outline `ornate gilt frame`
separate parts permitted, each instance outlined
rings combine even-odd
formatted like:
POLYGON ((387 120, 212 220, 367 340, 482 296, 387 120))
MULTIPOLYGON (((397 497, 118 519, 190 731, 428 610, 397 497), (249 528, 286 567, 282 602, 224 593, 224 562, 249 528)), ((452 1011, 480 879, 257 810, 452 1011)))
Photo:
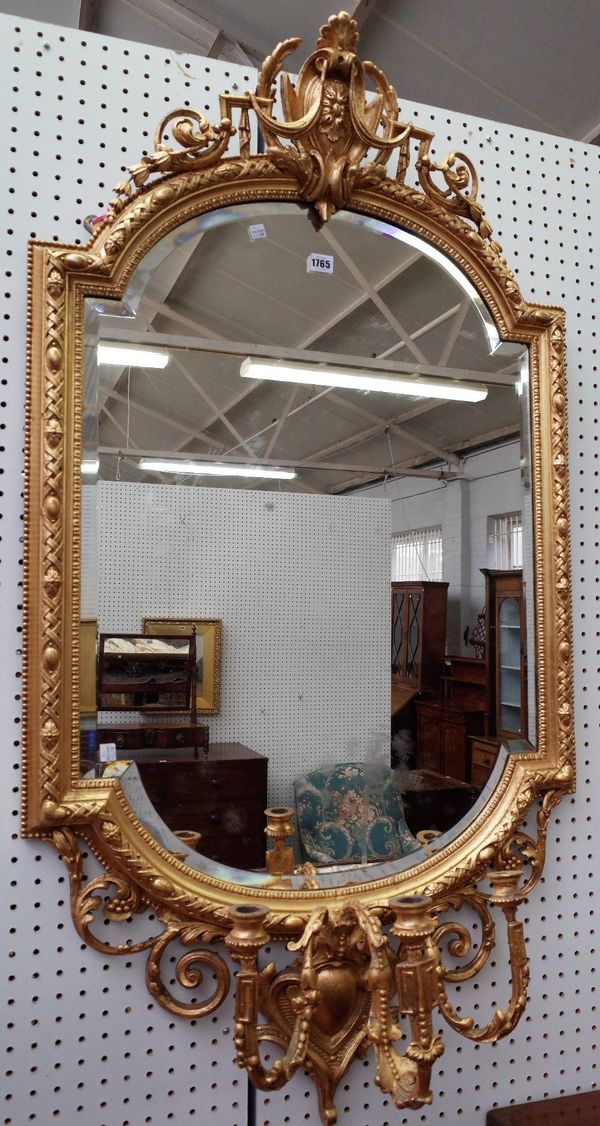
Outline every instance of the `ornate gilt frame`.
POLYGON ((437 164, 430 153, 432 133, 399 120, 395 92, 377 66, 358 60, 356 24, 342 12, 325 26, 295 85, 281 78, 282 122, 273 117, 276 75, 299 40, 287 40, 265 60, 255 93, 221 97, 222 123, 212 128, 197 111, 173 111, 158 125, 153 152, 134 165, 86 247, 33 243, 30 250, 29 384, 27 407, 25 746, 24 836, 46 839, 60 851, 70 871, 72 916, 80 937, 105 953, 147 952, 148 990, 170 1011, 194 1017, 214 1011, 230 988, 226 962, 207 942, 223 939, 238 965, 235 1040, 239 1060, 260 1088, 280 1087, 300 1065, 311 1070, 319 1089, 323 1122, 334 1122, 333 1092, 352 1057, 372 1044, 376 1054, 376 1080, 400 1108, 431 1102, 430 1071, 443 1046, 433 1031, 432 1012, 437 1008, 450 1026, 475 1040, 494 1040, 513 1029, 526 1003, 527 965, 517 908, 542 874, 549 813, 574 779, 563 311, 526 302, 496 243, 477 196, 477 175, 469 157, 454 152, 437 164), (119 297, 137 263, 154 243, 177 225, 206 211, 255 199, 311 203, 320 223, 342 206, 405 227, 441 250, 465 272, 492 313, 501 337, 530 347, 536 640, 538 687, 538 741, 535 751, 512 749, 494 793, 462 835, 412 868, 380 876, 360 885, 322 889, 310 869, 300 890, 291 890, 284 880, 259 888, 201 874, 155 842, 130 809, 119 781, 79 779, 79 622, 81 406, 84 296, 119 297), (446 993, 446 984, 466 980, 482 970, 494 945, 493 908, 501 911, 508 926, 512 983, 511 1003, 482 1028, 457 1014, 446 993), (184 1003, 171 995, 160 977, 160 956, 175 939, 193 948, 178 961, 178 982, 196 988, 196 963, 215 969, 218 986, 208 1001, 184 1003), (90 929, 94 914, 101 907, 112 920, 153 909, 163 929, 148 941, 110 947, 90 929), (260 947, 271 940, 288 940, 298 957, 285 972, 257 966, 260 947), (469 934, 462 922, 439 923, 438 916, 468 904, 482 927, 477 951, 469 955, 469 934), (85 884, 78 838, 94 850, 107 874, 85 884), (267 1071, 257 1056, 261 1038, 281 1044, 284 1058, 267 1071), (250 114, 256 117, 264 139, 265 154, 250 153, 250 114), (240 156, 227 156, 233 112, 239 112, 240 156), (458 968, 445 965, 439 945, 450 938, 449 953, 468 959, 458 968), (537 802, 537 836, 522 831, 523 816, 537 802), (402 1054, 395 1048, 399 1016, 411 1026, 402 1054), (348 997, 348 973, 355 987, 343 1017, 335 1017, 335 998, 348 997), (394 149, 400 153, 396 171, 388 177, 386 167, 394 149), (164 132, 171 123, 176 148, 167 145, 164 132), (419 188, 406 182, 413 161, 419 188), (477 887, 486 876, 492 881, 491 893, 477 887), (377 93, 365 97, 367 78, 377 93))

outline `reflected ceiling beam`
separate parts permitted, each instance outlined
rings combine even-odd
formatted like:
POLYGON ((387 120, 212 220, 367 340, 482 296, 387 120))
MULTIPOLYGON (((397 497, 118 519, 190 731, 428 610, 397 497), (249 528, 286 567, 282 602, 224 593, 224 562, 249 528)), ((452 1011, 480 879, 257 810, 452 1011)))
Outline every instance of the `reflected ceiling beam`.
MULTIPOLYGON (((314 319, 308 314, 300 310, 297 305, 293 306, 287 302, 279 299, 270 292, 266 291, 255 282, 252 284, 235 275, 218 267, 213 267, 213 273, 222 277, 229 281, 234 281, 236 285, 250 293, 254 298, 258 297, 284 311, 297 320, 302 319, 309 322, 314 319)), ((228 317, 229 323, 235 323, 229 315, 228 317)))
MULTIPOLYGON (((299 343, 298 352, 305 348, 345 319, 350 312, 364 304, 369 298, 362 292, 352 303, 321 326, 318 332, 312 334, 299 343)), ((424 334, 455 315, 461 306, 455 305, 427 324, 416 330, 411 335, 415 338, 424 334)), ((384 287, 419 260, 422 255, 415 253, 398 267, 395 268, 376 284, 384 287)), ((222 408, 226 414, 263 382, 254 380, 249 387, 236 396, 222 408)), ((435 408, 436 403, 427 401, 393 421, 397 422, 410 419, 435 408)), ((403 341, 399 341, 380 356, 384 358, 405 346, 403 341)), ((246 441, 252 441, 265 432, 264 430, 250 436, 246 441)), ((206 422, 204 430, 208 429, 217 418, 213 417, 206 422)), ((311 403, 306 402, 297 409, 303 409, 311 403)), ((280 424, 269 424, 269 429, 280 424)), ((495 377, 491 372, 491 382, 495 377)), ((351 440, 347 440, 352 444, 358 444, 351 440)), ((183 441, 178 448, 183 448, 183 441)), ((274 349, 274 354, 279 351, 274 349)), ((490 378, 486 372, 486 378, 490 378)))
MULTIPOLYGON (((435 403, 425 401, 410 410, 390 419, 381 419, 380 423, 365 429, 331 445, 312 452, 309 456, 316 458, 325 458, 344 449, 349 449, 383 433, 392 426, 402 427, 402 424, 429 412, 437 406, 443 405, 442 401, 435 403)), ((410 465, 410 458, 405 464, 410 465)))
MULTIPOLYGON (((299 344, 298 352, 309 346, 347 318, 354 311, 369 300, 369 295, 362 291, 356 298, 316 330, 307 335, 299 344)), ((221 339, 219 335, 197 321, 175 311, 167 304, 156 305, 156 311, 183 324, 212 334, 212 338, 221 339)), ((382 289, 420 260, 422 256, 416 251, 375 283, 376 290, 382 289)), ((418 338, 453 316, 461 306, 453 306, 411 334, 411 338, 418 338)), ((237 405, 259 385, 259 381, 255 381, 226 404, 222 409, 225 415, 237 405)), ((406 347, 405 340, 400 340, 380 356, 382 360, 397 351, 406 347)), ((216 413, 204 423, 203 431, 208 429, 220 416, 216 413)), ((186 347, 199 345, 193 337, 191 341, 182 340, 181 344, 186 347)), ((278 355, 281 350, 273 348, 273 354, 278 355)), ((434 409, 435 404, 428 404, 426 409, 434 409)), ((190 440, 185 438, 178 449, 190 440)), ((252 435, 247 441, 252 441, 256 435, 252 435)))
MULTIPOLYGON (((298 342, 296 347, 300 349, 307 348, 337 325, 341 323, 357 309, 370 299, 369 294, 362 290, 352 300, 328 320, 324 322, 298 342)), ((423 258, 420 252, 416 251, 382 277, 372 283, 375 290, 379 291, 386 288, 390 283, 423 258)), ((168 304, 164 304, 160 310, 167 317, 171 311, 173 319, 187 324, 191 327, 196 327, 202 331, 204 327, 201 323, 175 311, 168 304)), ((213 338, 221 339, 221 335, 213 330, 205 330, 205 334, 213 338)), ((271 240, 283 250, 289 252, 288 248, 276 240, 271 240)), ((410 335, 415 338, 425 330, 421 329, 410 335)), ((405 347, 404 340, 394 347, 405 347)), ((228 278, 233 276, 223 271, 228 278)))
MULTIPOLYGON (((350 472, 369 477, 380 476, 391 471, 389 466, 380 467, 372 464, 338 463, 285 459, 240 456, 216 457, 225 464, 262 466, 317 471, 350 472)), ((120 456, 134 459, 138 457, 200 462, 214 464, 216 456, 194 455, 180 453, 175 454, 169 451, 132 448, 124 448, 105 446, 99 446, 99 453, 103 456, 120 456)), ((412 475, 440 479, 448 479, 448 473, 442 469, 417 469, 407 471, 412 475)))
MULTIPOLYGON (((288 419, 330 394, 332 388, 323 388, 320 392, 316 393, 307 400, 292 409, 288 413, 288 419)), ((256 432, 246 439, 249 443, 253 441, 272 430, 277 424, 277 422, 271 422, 256 432)), ((227 456, 235 451, 239 447, 235 446, 224 452, 224 455, 227 456)))
POLYGON ((445 344, 440 355, 439 362, 441 366, 447 365, 470 307, 471 302, 469 298, 465 296, 459 306, 445 344))
MULTIPOLYGON (((239 432, 233 425, 222 410, 214 401, 205 389, 199 384, 197 380, 187 369, 177 352, 171 355, 170 360, 184 378, 213 413, 213 421, 219 419, 235 440, 250 454, 252 453, 251 447, 247 445, 239 432)), ((152 328, 150 322, 142 315, 148 329, 152 328)), ((203 433, 207 428, 206 423, 202 428, 203 433)))
MULTIPOLYGON (((398 266, 373 283, 367 283, 361 273, 360 277, 368 286, 368 291, 363 290, 337 313, 328 320, 306 335, 297 345, 297 349, 307 348, 337 325, 341 323, 357 309, 382 289, 386 288, 389 284, 422 258, 421 253, 415 252, 398 266)), ((177 311, 167 304, 157 305, 157 312, 177 322, 199 331, 213 339, 223 339, 218 332, 208 329, 199 321, 177 311)), ((411 334, 403 334, 401 340, 390 352, 400 347, 410 346, 410 340, 417 338, 436 326, 439 321, 435 321, 411 334)), ((222 270, 220 272, 224 277, 231 278, 232 274, 222 270)), ((422 355, 418 349, 414 352, 418 356, 422 355)), ((130 328, 122 331, 136 332, 130 328)), ((293 311, 286 304, 284 307, 293 311)), ((397 331, 396 324, 392 326, 397 331)))
MULTIPOLYGON (((381 419, 362 411, 362 415, 376 424, 332 446, 315 452, 312 456, 327 456, 338 450, 358 445, 390 427, 402 438, 454 464, 458 464, 459 459, 453 458, 451 454, 446 458, 446 452, 419 439, 410 431, 403 429, 400 421, 408 421, 442 405, 428 402, 416 406, 401 416, 390 420, 381 419)), ((227 452, 232 452, 241 445, 248 450, 248 444, 271 430, 281 430, 284 421, 298 412, 315 403, 318 398, 331 394, 331 389, 325 389, 320 394, 306 401, 292 410, 287 405, 283 417, 276 423, 271 423, 241 442, 236 439, 236 444, 227 452)), ((204 430, 220 417, 240 402, 258 386, 258 380, 237 395, 224 406, 220 412, 215 410, 212 416, 204 425, 204 430)), ((195 439, 202 441, 214 450, 214 439, 207 439, 201 431, 193 431, 177 424, 175 428, 180 430, 185 436, 177 450, 195 439)), ((510 368, 500 373, 474 373, 476 379, 484 379, 491 383, 514 384, 514 377, 510 373, 510 368)), ((174 343, 169 338, 165 341, 164 334, 146 334, 145 339, 146 343, 174 343)), ((206 341, 206 351, 220 351, 224 344, 212 345, 206 341)), ((246 345, 233 345, 239 354, 246 353, 250 350, 246 345)), ((314 358, 329 358, 328 354, 314 353, 314 358)), ((177 337, 177 341, 187 346, 188 339, 177 337)), ((119 329, 118 336, 124 335, 127 340, 127 329, 123 333, 119 329)), ((452 311, 448 311, 440 316, 446 319, 452 311)), ((275 355, 279 354, 280 349, 272 349, 275 355)), ((378 366, 378 360, 372 361, 374 367, 378 366)), ((274 443, 269 446, 269 454, 274 447, 274 443)), ((459 310, 455 305, 453 311, 459 310)), ((302 358, 307 358, 300 353, 302 358)))
MULTIPOLYGON (((192 428, 186 426, 170 418, 166 418, 164 414, 142 405, 138 402, 131 402, 132 409, 154 419, 175 430, 186 434, 189 438, 201 441, 206 445, 208 445, 214 453, 215 441, 204 436, 204 434, 192 428)), ((117 392, 112 392, 111 398, 128 406, 127 397, 117 392)))
MULTIPOLYGON (((261 379, 254 379, 246 386, 241 387, 239 392, 226 402, 222 409, 225 414, 232 410, 251 394, 262 383, 261 379)), ((158 308, 160 313, 186 325, 186 328, 197 328, 204 331, 203 325, 182 314, 172 312, 169 306, 163 304, 158 308)), ((202 429, 195 432, 200 441, 207 441, 203 435, 221 416, 215 411, 204 421, 202 429)), ((138 342, 148 342, 153 333, 142 333, 138 342)), ((207 334, 217 340, 221 340, 220 334, 210 329, 206 329, 207 334)), ((176 449, 179 449, 189 441, 186 437, 176 449)), ((187 338, 196 341, 197 337, 187 338)))
POLYGON ((322 231, 323 236, 334 252, 344 263, 346 267, 359 283, 366 293, 377 307, 398 336, 406 345, 419 363, 425 364, 426 360, 424 355, 411 338, 398 319, 381 297, 378 291, 368 280, 349 254, 331 231, 324 227, 322 231))
MULTIPOLYGON (((126 430, 119 422, 109 409, 105 407, 104 412, 107 416, 114 427, 122 434, 125 439, 126 444, 130 449, 137 450, 137 445, 133 439, 127 434, 126 430)), ((167 483, 167 478, 161 473, 158 475, 162 483, 167 483)), ((98 453, 100 457, 100 451, 98 450, 98 453)))
MULTIPOLYGON (((444 405, 445 401, 441 400, 428 400, 417 404, 409 410, 391 419, 382 419, 377 416, 371 416, 372 419, 377 418, 377 424, 357 434, 352 435, 325 450, 321 449, 311 456, 323 456, 328 453, 353 446, 379 433, 383 433, 389 427, 396 428, 397 432, 403 436, 408 433, 401 430, 401 423, 409 421, 444 405)), ((289 417, 313 405, 320 398, 333 396, 335 388, 327 388, 290 411, 289 417)), ((276 423, 270 423, 247 438, 248 443, 253 441, 272 430, 276 423)), ((514 385, 514 379, 501 380, 509 385, 514 385)), ((238 447, 231 447, 228 452, 232 452, 238 447)), ((344 406, 350 405, 344 402, 344 406)))
MULTIPOLYGON (((221 341, 224 338, 220 332, 214 329, 206 327, 204 324, 195 318, 175 310, 167 304, 163 303, 159 310, 162 315, 175 321, 175 322, 191 329, 200 336, 196 335, 190 339, 200 343, 205 338, 221 341)), ((270 339, 265 338, 259 333, 255 331, 254 334, 259 340, 264 341, 265 346, 271 344, 270 339)), ((236 323, 231 316, 227 316, 227 321, 228 327, 235 328, 236 323)), ((241 326, 244 330, 248 326, 241 326)))
MULTIPOLYGON (((516 440, 520 438, 520 426, 516 424, 511 424, 452 445, 452 453, 462 454, 461 465, 464 471, 460 474, 443 474, 443 479, 446 483, 467 476, 464 467, 465 459, 471 451, 476 452, 479 448, 493 445, 504 442, 512 438, 516 440)), ((396 464, 394 473, 388 473, 388 480, 392 480, 407 476, 415 476, 420 475, 417 465, 413 465, 409 468, 396 464)), ((344 491, 360 486, 364 487, 365 483, 358 477, 352 477, 328 490, 332 493, 344 491)), ((373 483, 381 483, 381 475, 373 478, 373 483)), ((427 460, 421 457, 420 461, 427 460)))
MULTIPOLYGON (((312 343, 336 325, 340 323, 355 309, 359 307, 369 299, 369 294, 362 293, 342 311, 333 317, 316 332, 312 333, 302 341, 303 346, 312 343)), ((418 337, 427 333, 444 321, 454 317, 453 331, 454 339, 457 338, 460 327, 458 314, 461 307, 455 305, 427 324, 422 326, 413 333, 410 337, 418 337)), ((248 386, 225 405, 222 410, 213 412, 213 416, 203 424, 203 430, 238 404, 260 384, 256 381, 248 386)), ((338 445, 342 448, 357 445, 361 442, 385 430, 389 423, 384 420, 378 426, 370 428, 353 438, 348 439, 338 445)), ((385 286, 420 259, 420 254, 414 254, 376 283, 377 288, 385 286)), ((162 305, 160 311, 166 315, 177 319, 186 324, 205 331, 206 327, 181 314, 177 313, 167 305, 162 305)), ((511 384, 515 381, 506 374, 498 376, 494 373, 483 372, 473 374, 478 381, 497 382, 511 384)), ((375 362, 373 366, 381 367, 385 357, 397 351, 406 347, 405 341, 400 340, 383 354, 379 360, 375 362)), ((421 404, 406 414, 406 419, 417 416, 439 405, 434 403, 421 404)), ((198 437, 202 441, 207 442, 197 430, 193 435, 187 429, 181 432, 186 435, 177 448, 179 449, 193 441, 193 437, 198 437)), ((246 443, 261 435, 274 426, 280 432, 286 416, 275 424, 271 424, 257 434, 246 439, 246 443)), ((196 337, 188 341, 180 341, 186 346, 191 346, 197 349, 199 343, 196 337)), ((273 434, 269 447, 269 452, 273 451, 278 435, 273 434)), ((407 432, 397 431, 410 442, 415 436, 407 432)), ((243 345, 240 350, 247 353, 253 349, 243 345)), ((206 330, 212 332, 213 339, 220 339, 218 335, 211 330, 206 330)), ((464 316, 468 309, 468 302, 464 302, 464 316)), ((311 404, 308 402, 295 409, 302 409, 311 404)), ((274 355, 280 355, 280 349, 273 349, 274 355)), ((398 427, 398 420, 394 419, 392 424, 398 427)), ((311 358, 317 359, 319 354, 315 353, 311 358)), ((145 342, 149 343, 149 337, 145 336, 145 342)), ((327 354, 322 354, 324 359, 328 359, 327 354)), ((214 440, 209 443, 214 449, 214 440)), ((450 371, 455 375, 455 368, 450 371)), ((306 360, 306 355, 300 357, 306 360)), ((352 357, 358 363, 364 364, 352 357)), ((261 351, 257 346, 256 351, 261 351)), ((339 361, 339 356, 334 358, 339 361)))
MULTIPOLYGON (((141 342, 162 344, 185 347, 194 347, 198 350, 199 343, 205 343, 207 351, 210 346, 205 342, 198 342, 195 337, 189 338, 160 333, 141 335, 131 328, 121 328, 115 329, 115 338, 137 343, 141 342)), ((343 320, 349 312, 363 304, 369 297, 362 293, 349 307, 337 314, 321 327, 318 334, 312 334, 303 340, 297 350, 299 357, 305 359, 302 350, 343 320)), ((411 336, 416 337, 424 334, 457 314, 461 306, 455 305, 415 331, 411 336)), ((511 367, 499 373, 490 372, 474 373, 475 378, 492 383, 512 385, 515 377, 510 377, 511 367)), ((222 409, 225 414, 236 406, 259 386, 261 381, 253 381, 225 404, 222 409)), ((406 421, 434 409, 441 403, 427 402, 413 408, 401 417, 406 421)), ((387 275, 380 283, 384 286, 411 266, 421 255, 415 255, 387 275)), ((405 346, 404 341, 399 341, 378 358, 374 365, 380 364, 388 356, 405 346)), ((247 438, 248 443, 279 424, 270 424, 266 427, 247 438)), ((207 429, 217 420, 218 414, 213 414, 204 424, 203 431, 207 429)), ((246 354, 255 346, 249 345, 238 345, 240 354, 246 354)), ((365 431, 365 437, 369 437, 378 431, 385 429, 385 425, 365 431)), ((275 357, 279 357, 281 350, 264 348, 263 354, 270 352, 275 357)), ((311 352, 311 359, 329 355, 325 353, 311 352)), ((313 400, 306 402, 296 409, 301 410, 310 405, 313 400)), ((341 444, 340 449, 348 442, 356 444, 352 438, 341 444)), ((195 324, 186 317, 181 317, 187 324, 195 324)), ((162 306, 167 315, 169 311, 168 306, 162 306)), ((179 448, 190 440, 186 437, 179 448)), ((399 423, 396 417, 394 424, 399 423)), ((455 369, 449 369, 453 374, 455 369)), ((327 390, 322 394, 328 394, 327 390)))
MULTIPOLYGON (((227 401, 227 403, 222 407, 222 411, 226 413, 231 410, 246 398, 253 390, 259 386, 262 381, 251 381, 249 387, 243 389, 237 394, 227 401)), ((219 413, 213 413, 209 419, 203 424, 202 431, 197 434, 200 440, 206 441, 205 434, 206 430, 217 421, 219 417, 219 413)), ((180 448, 176 446, 175 452, 180 448)), ((214 439, 212 439, 213 444, 214 446, 214 439)))
MULTIPOLYGON (((452 444, 452 450, 458 453, 467 451, 475 448, 481 445, 488 446, 498 443, 504 442, 509 438, 520 439, 521 433, 521 428, 519 423, 514 423, 475 436, 460 442, 452 444)), ((464 457, 461 461, 464 468, 464 457)))
POLYGON ((164 302, 168 301, 169 296, 181 275, 195 255, 202 240, 207 232, 201 231, 190 231, 183 242, 172 242, 170 251, 158 266, 154 268, 141 296, 138 315, 143 318, 147 326, 151 326, 154 318, 158 313, 164 302))
POLYGON ((133 9, 144 14, 163 26, 184 37, 189 41, 190 49, 202 55, 208 55, 221 33, 218 27, 196 14, 191 7, 182 5, 176 0, 122 0, 122 5, 133 9))
MULTIPOLYGON (((362 288, 356 293, 356 287, 342 278, 338 277, 338 283, 345 285, 355 293, 354 297, 336 313, 331 316, 328 321, 324 322, 297 343, 296 348, 307 348, 315 341, 342 322, 371 298, 362 288)), ((405 259, 395 266, 384 275, 371 283, 374 289, 379 292, 387 287, 390 283, 423 258, 422 254, 416 250, 407 255, 405 259)), ((285 253, 296 259, 304 261, 303 256, 294 251, 277 239, 269 238, 269 242, 285 253)), ((229 271, 220 271, 227 277, 237 281, 229 271)), ((287 305, 293 315, 296 310, 287 305)))
POLYGON ((185 366, 177 355, 172 355, 171 360, 176 368, 193 388, 203 401, 216 415, 232 436, 236 442, 240 445, 251 455, 253 451, 224 413, 213 400, 209 394, 187 370, 185 366))
MULTIPOLYGON (((205 234, 205 231, 195 231, 182 243, 171 244, 171 250, 158 268, 154 269, 141 294, 137 316, 147 326, 151 325, 153 319, 157 314, 183 271, 190 262, 205 234)), ((95 330, 92 334, 86 333, 86 376, 87 378, 88 357, 95 362, 94 348, 100 339, 110 335, 110 322, 99 316, 95 317, 95 330)), ((101 384, 98 388, 98 403, 100 409, 109 396, 109 389, 118 385, 125 368, 104 370, 101 384)))
MULTIPOLYGON (((155 313, 162 315, 189 329, 202 333, 203 336, 208 338, 218 340, 222 339, 221 334, 205 325, 196 319, 190 317, 175 310, 165 302, 156 305, 155 313)), ((138 331, 138 336, 137 342, 142 343, 145 336, 138 331)), ((131 340, 135 336, 136 330, 131 329, 127 331, 132 333, 131 340)), ((194 337, 187 339, 197 339, 194 337)))
MULTIPOLYGON (((383 427, 384 431, 388 427, 397 435, 417 448, 422 449, 428 453, 458 467, 461 460, 448 450, 441 449, 433 444, 420 438, 416 435, 397 424, 392 422, 383 427)), ((351 413, 369 420, 376 425, 380 425, 382 421, 380 417, 341 398, 335 393, 331 393, 330 399, 351 413)))
POLYGON ((393 423, 397 423, 397 419, 392 420, 382 420, 380 424, 372 426, 354 434, 327 447, 321 448, 313 452, 308 456, 316 458, 326 458, 331 455, 345 449, 350 449, 384 433, 390 428, 393 423))
POLYGON ((143 332, 123 326, 116 326, 102 342, 133 343, 156 347, 234 356, 296 361, 307 363, 319 363, 393 374, 423 375, 513 386, 516 381, 516 374, 442 366, 425 361, 417 363, 405 361, 398 362, 379 357, 368 357, 294 348, 233 341, 220 338, 216 340, 204 340, 177 334, 150 332, 143 332))
MULTIPOLYGON (((355 311, 369 300, 369 294, 362 290, 350 303, 324 323, 313 333, 306 337, 298 344, 298 348, 308 348, 313 343, 346 319, 355 311)), ((374 289, 378 291, 384 289, 403 273, 420 260, 422 256, 419 252, 415 252, 403 262, 374 283, 374 289)))
MULTIPOLYGON (((459 308, 459 305, 455 305, 410 334, 412 341, 417 340, 445 322, 455 315, 459 308)), ((380 359, 385 359, 406 347, 404 341, 398 341, 385 350, 380 354, 380 359)))
POLYGON ((129 437, 125 428, 117 419, 108 408, 104 408, 103 412, 108 418, 112 425, 116 428, 118 432, 122 434, 125 439, 125 443, 135 447, 136 443, 129 437))
POLYGON ((299 385, 292 385, 290 392, 284 406, 284 408, 276 425, 265 451, 265 457, 270 457, 278 441, 284 426, 288 419, 289 413, 292 408, 299 390, 299 385))
MULTIPOLYGON (((331 452, 356 445, 362 441, 383 432, 389 425, 398 425, 429 412, 443 405, 443 401, 427 401, 417 405, 410 410, 391 420, 382 420, 381 424, 346 439, 328 448, 327 452, 331 452)), ((481 378, 490 383, 499 383, 509 386, 514 385, 518 371, 514 364, 497 373, 481 373, 481 378)), ((445 321, 458 314, 461 306, 455 305, 430 322, 413 333, 413 337, 427 332, 445 321)), ((404 342, 400 341, 377 357, 377 362, 404 346, 404 342)), ((247 441, 252 441, 269 430, 274 424, 270 425, 251 436, 247 441)), ((313 400, 309 400, 297 409, 304 409, 312 404, 313 400)), ((319 450, 316 456, 322 456, 327 451, 319 450)), ((327 389, 325 394, 330 394, 334 389, 327 389)))
POLYGON ((388 419, 381 419, 379 424, 367 428, 332 445, 313 452, 310 456, 325 457, 344 448, 350 448, 383 433, 390 427, 399 426, 423 415, 443 405, 445 401, 424 400, 407 411, 388 419))
MULTIPOLYGON (((406 412, 389 420, 383 420, 378 424, 367 428, 329 446, 320 448, 312 453, 310 457, 323 458, 344 449, 349 449, 383 433, 389 428, 401 428, 402 424, 429 412, 444 405, 444 401, 425 401, 406 412)), ((504 370, 508 373, 513 370, 512 366, 504 370)), ((456 452, 456 447, 452 445, 451 450, 456 452)), ((513 432, 511 427, 508 432, 513 432)))
POLYGON ((448 449, 445 450, 427 441, 422 439, 409 430, 394 423, 389 427, 393 432, 397 436, 429 454, 434 454, 451 465, 459 467, 461 463, 460 458, 448 449))
POLYGON ((79 11, 78 29, 90 33, 98 32, 99 28, 99 20, 101 4, 101 0, 81 0, 79 11))

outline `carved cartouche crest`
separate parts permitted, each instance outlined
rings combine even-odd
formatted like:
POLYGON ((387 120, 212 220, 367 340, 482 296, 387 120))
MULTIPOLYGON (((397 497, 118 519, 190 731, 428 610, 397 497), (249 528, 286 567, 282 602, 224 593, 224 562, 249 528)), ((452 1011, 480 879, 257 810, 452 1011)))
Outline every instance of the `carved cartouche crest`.
MULTIPOLYGON (((411 142, 419 143, 414 166, 424 202, 474 223, 481 239, 491 240, 492 229, 477 198, 478 182, 475 167, 466 155, 453 151, 437 164, 429 154, 433 133, 400 120, 396 91, 376 64, 359 59, 357 23, 346 11, 332 16, 321 29, 316 48, 302 66, 296 83, 286 74, 281 74, 283 63, 302 42, 297 37, 286 39, 267 57, 259 73, 256 90, 242 95, 223 94, 220 98, 222 121, 212 127, 196 109, 170 111, 155 129, 154 150, 129 168, 129 180, 118 184, 107 216, 114 219, 155 174, 163 178, 185 171, 198 171, 212 169, 227 152, 230 138, 238 131, 241 159, 247 166, 250 159, 250 110, 255 114, 270 158, 279 170, 296 178, 302 198, 313 205, 320 223, 348 204, 356 183, 373 186, 383 182, 407 195, 416 191, 404 184, 411 161, 411 142), (395 180, 386 179, 389 159, 395 149, 400 150, 395 180), (281 73, 280 96, 283 119, 273 116, 277 79, 281 73), (170 148, 166 141, 168 126, 179 149, 170 148), (232 124, 234 109, 241 113, 238 130, 232 124), (441 175, 442 185, 434 183, 433 174, 441 175), (369 81, 376 91, 366 91, 369 81)), ((496 243, 490 243, 496 254, 501 249, 496 243)))
POLYGON ((286 74, 281 78, 281 98, 284 121, 275 120, 271 112, 275 97, 275 81, 284 60, 298 45, 298 39, 285 40, 267 59, 260 73, 256 93, 250 100, 265 136, 268 154, 279 167, 286 171, 295 171, 302 179, 302 194, 312 203, 323 221, 344 205, 361 162, 370 149, 374 149, 377 157, 369 166, 383 177, 389 154, 408 137, 411 126, 397 123, 398 109, 396 94, 380 70, 370 63, 363 63, 356 54, 358 39, 356 22, 343 11, 323 27, 315 50, 303 64, 296 86, 286 74), (377 92, 369 101, 366 96, 366 78, 374 82, 377 92), (283 146, 279 138, 291 139, 294 148, 283 146))

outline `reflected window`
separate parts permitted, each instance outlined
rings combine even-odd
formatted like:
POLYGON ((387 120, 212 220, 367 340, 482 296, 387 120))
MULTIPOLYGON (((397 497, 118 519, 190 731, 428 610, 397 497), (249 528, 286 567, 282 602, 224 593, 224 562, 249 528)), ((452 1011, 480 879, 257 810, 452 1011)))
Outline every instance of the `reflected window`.
POLYGON ((521 569, 523 565, 523 529, 522 516, 520 512, 505 514, 488 517, 488 540, 490 551, 490 565, 493 569, 504 570, 521 569))
POLYGON ((442 527, 438 526, 399 534, 392 537, 391 581, 442 581, 443 548, 442 543, 442 527))

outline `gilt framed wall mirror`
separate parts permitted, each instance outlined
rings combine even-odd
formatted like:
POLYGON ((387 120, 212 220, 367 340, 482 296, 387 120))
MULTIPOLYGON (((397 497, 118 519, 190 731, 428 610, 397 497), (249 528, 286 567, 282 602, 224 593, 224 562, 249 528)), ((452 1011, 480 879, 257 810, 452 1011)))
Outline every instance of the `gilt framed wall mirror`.
POLYGON ((173 111, 158 125, 153 149, 134 166, 85 246, 31 245, 27 502, 25 835, 49 839, 70 867, 72 917, 81 937, 104 952, 146 954, 148 988, 161 1005, 185 1018, 207 1015, 236 989, 236 1055, 258 1088, 279 1087, 306 1066, 318 1085, 323 1123, 335 1121, 334 1090, 355 1054, 372 1045, 378 1083, 400 1109, 432 1101, 432 1066, 443 1050, 436 1014, 472 1040, 492 1041, 513 1029, 526 1004, 527 966, 518 907, 542 874, 548 817, 574 779, 563 313, 524 299, 478 201, 477 171, 466 154, 436 155, 433 134, 402 119, 393 90, 376 66, 359 60, 355 22, 344 13, 330 19, 295 81, 279 73, 299 40, 281 43, 264 63, 255 92, 224 94, 217 126, 192 110, 173 111), (452 985, 476 976, 492 954, 495 915, 507 921, 512 994, 488 1024, 480 1027, 453 1007, 452 985), (95 914, 123 920, 152 909, 160 923, 152 938, 110 946, 93 932, 95 914), (270 941, 289 944, 289 966, 263 972, 261 949, 270 941), (191 949, 177 957, 177 996, 162 975, 162 957, 178 943, 191 949), (91 847, 106 873, 87 882, 82 875, 81 847, 91 847), (198 997, 197 964, 214 971, 215 991, 198 997), (270 1066, 260 1060, 261 1041, 277 1043, 283 1058, 270 1066), (462 907, 475 913, 479 941, 471 948, 462 907), (523 830, 523 818, 535 806, 534 831, 523 830), (232 985, 226 954, 239 966, 232 985))

